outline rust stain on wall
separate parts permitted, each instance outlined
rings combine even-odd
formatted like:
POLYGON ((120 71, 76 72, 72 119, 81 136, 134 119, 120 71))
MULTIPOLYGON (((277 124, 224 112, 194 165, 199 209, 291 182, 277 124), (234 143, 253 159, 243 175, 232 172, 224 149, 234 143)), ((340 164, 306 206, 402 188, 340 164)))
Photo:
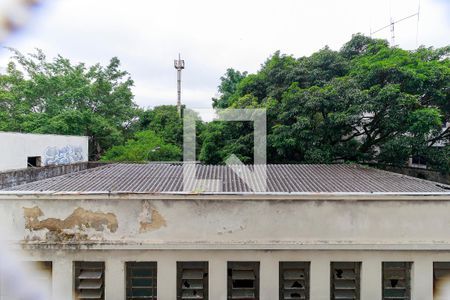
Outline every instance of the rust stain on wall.
POLYGON ((47 229, 52 232, 57 232, 69 229, 77 229, 81 230, 91 228, 97 231, 103 231, 105 226, 111 232, 115 232, 118 227, 118 222, 116 216, 112 213, 95 212, 83 209, 84 208, 76 208, 66 219, 49 218, 41 220, 40 219, 44 214, 38 206, 30 208, 24 207, 25 228, 33 231, 47 229))
POLYGON ((151 205, 148 201, 144 201, 143 204, 143 209, 141 214, 140 215, 140 227, 139 232, 141 233, 156 230, 167 226, 166 221, 160 213, 154 208, 151 205))

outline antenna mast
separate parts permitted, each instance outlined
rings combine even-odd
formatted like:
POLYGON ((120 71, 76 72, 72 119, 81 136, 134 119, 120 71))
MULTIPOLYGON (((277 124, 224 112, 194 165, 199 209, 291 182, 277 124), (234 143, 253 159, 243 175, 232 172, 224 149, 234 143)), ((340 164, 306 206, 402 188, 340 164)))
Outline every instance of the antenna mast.
POLYGON ((390 25, 391 37, 391 42, 392 46, 395 46, 395 23, 393 19, 391 17, 390 21, 390 25))
POLYGON ((174 61, 174 66, 177 71, 177 107, 178 113, 181 117, 181 72, 184 68, 185 67, 185 63, 183 59, 182 61, 179 53, 178 60, 176 58, 174 61))
MULTIPOLYGON (((382 27, 374 31, 372 31, 370 32, 370 36, 387 28, 390 27, 391 35, 391 46, 396 46, 395 43, 395 24, 399 23, 412 17, 417 16, 417 22, 419 21, 420 7, 420 1, 419 4, 419 8, 417 12, 418 13, 413 14, 396 21, 392 18, 391 17, 390 24, 382 27)), ((417 45, 418 33, 418 23, 417 25, 416 39, 416 43, 417 45)))

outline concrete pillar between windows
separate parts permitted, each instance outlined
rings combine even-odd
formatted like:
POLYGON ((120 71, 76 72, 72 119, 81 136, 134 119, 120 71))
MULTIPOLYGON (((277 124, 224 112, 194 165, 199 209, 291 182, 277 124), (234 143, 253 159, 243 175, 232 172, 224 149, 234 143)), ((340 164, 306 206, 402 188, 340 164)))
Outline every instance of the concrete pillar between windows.
POLYGON ((361 269, 361 299, 382 299, 382 263, 380 259, 374 258, 367 258, 362 262, 361 269))
POLYGON ((260 300, 271 300, 279 298, 279 264, 277 259, 273 259, 271 252, 270 254, 261 259, 260 264, 260 300))
POLYGON ((311 300, 330 300, 330 262, 326 259, 319 257, 319 258, 311 261, 310 280, 310 295, 311 300))
POLYGON ((176 276, 177 278, 176 269, 177 271, 176 261, 173 257, 165 257, 157 260, 157 288, 158 300, 173 300, 177 298, 177 289, 176 276))
POLYGON ((411 279, 412 291, 412 300, 433 299, 433 264, 431 260, 427 257, 424 256, 420 258, 413 262, 412 269, 411 279))
POLYGON ((209 262, 209 299, 220 300, 227 300, 227 261, 223 259, 211 259, 209 262))
POLYGON ((121 300, 125 299, 125 275, 124 271, 125 267, 124 262, 116 259, 117 258, 108 258, 105 262, 105 299, 112 300, 121 300))
POLYGON ((74 283, 73 274, 73 265, 71 260, 63 259, 55 259, 52 263, 52 298, 56 300, 56 299, 61 300, 73 300, 73 281, 74 283))

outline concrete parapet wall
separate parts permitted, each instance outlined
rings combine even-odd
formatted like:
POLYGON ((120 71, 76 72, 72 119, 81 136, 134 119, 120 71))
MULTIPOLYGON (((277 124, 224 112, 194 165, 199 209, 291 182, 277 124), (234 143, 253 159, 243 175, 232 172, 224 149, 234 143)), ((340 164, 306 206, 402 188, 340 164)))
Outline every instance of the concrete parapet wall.
POLYGON ((73 164, 65 165, 49 166, 34 168, 21 169, 4 172, 0 172, 0 190, 35 181, 63 175, 84 170, 102 165, 102 163, 90 162, 82 162, 73 164))

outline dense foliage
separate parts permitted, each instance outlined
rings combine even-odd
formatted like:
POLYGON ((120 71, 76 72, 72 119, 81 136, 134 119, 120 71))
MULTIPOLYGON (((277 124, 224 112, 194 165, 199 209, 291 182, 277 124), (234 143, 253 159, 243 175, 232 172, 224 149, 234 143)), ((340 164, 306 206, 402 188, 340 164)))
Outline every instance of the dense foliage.
MULTIPOLYGON (((292 162, 325 163, 348 161, 365 162, 379 162, 398 165, 403 165, 411 155, 419 155, 425 158, 430 166, 444 170, 450 169, 450 129, 442 130, 444 120, 450 120, 450 47, 440 49, 420 48, 415 51, 408 51, 389 46, 386 41, 373 39, 356 34, 340 51, 333 51, 326 47, 308 57, 297 58, 277 52, 265 62, 256 74, 248 74, 229 69, 218 88, 222 95, 212 101, 215 108, 266 108, 268 117, 268 161, 274 163, 292 162)), ((200 158, 207 163, 221 163, 233 152, 245 162, 252 162, 253 127, 245 122, 214 122, 209 124, 203 133, 203 144, 200 158)))
MULTIPOLYGON (((221 79, 218 97, 211 100, 214 108, 267 108, 267 155, 269 163, 291 163, 376 162, 403 166, 410 157, 417 155, 426 160, 429 166, 444 171, 450 171, 450 129, 444 129, 442 124, 450 119, 450 46, 438 49, 421 47, 413 52, 390 46, 386 41, 373 39, 357 34, 337 52, 326 47, 307 57, 297 58, 277 52, 270 57, 254 75, 229 68, 221 79)), ((25 132, 88 135, 91 141, 92 159, 101 158, 106 161, 135 161, 182 160, 183 124, 175 106, 159 106, 152 109, 140 109, 134 104, 131 89, 133 83, 127 72, 120 70, 120 61, 114 57, 107 66, 75 64, 60 56, 49 62, 40 50, 28 56, 12 49, 14 55, 5 72, 0 75, 0 130, 25 132)), ((220 164, 233 153, 245 163, 251 163, 253 158, 253 124, 249 122, 215 122, 199 123, 197 127, 198 158, 206 163, 220 164)))
POLYGON ((183 126, 182 119, 179 115, 176 106, 164 105, 140 112, 138 120, 134 125, 134 130, 137 132, 134 138, 127 141, 125 145, 117 145, 108 150, 102 158, 103 161, 123 161, 134 162, 157 161, 180 161, 182 158, 182 148, 183 126))
POLYGON ((154 132, 150 130, 137 132, 134 139, 129 140, 123 145, 114 146, 109 150, 105 154, 102 158, 103 161, 116 162, 134 162, 157 161, 178 161, 182 159, 182 153, 181 148, 173 144, 167 143, 159 136, 154 132))
POLYGON ((34 54, 24 55, 17 51, 12 49, 14 55, 4 74, 0 74, 0 131, 7 131, 80 135, 90 136, 91 148, 91 159, 98 159, 105 150, 116 144, 122 143, 130 134, 129 129, 137 113, 137 108, 133 101, 133 96, 131 89, 133 83, 127 72, 120 70, 120 61, 116 58, 112 58, 106 68, 98 64, 89 67, 82 63, 73 64, 67 59, 60 56, 49 62, 40 49, 34 54))

